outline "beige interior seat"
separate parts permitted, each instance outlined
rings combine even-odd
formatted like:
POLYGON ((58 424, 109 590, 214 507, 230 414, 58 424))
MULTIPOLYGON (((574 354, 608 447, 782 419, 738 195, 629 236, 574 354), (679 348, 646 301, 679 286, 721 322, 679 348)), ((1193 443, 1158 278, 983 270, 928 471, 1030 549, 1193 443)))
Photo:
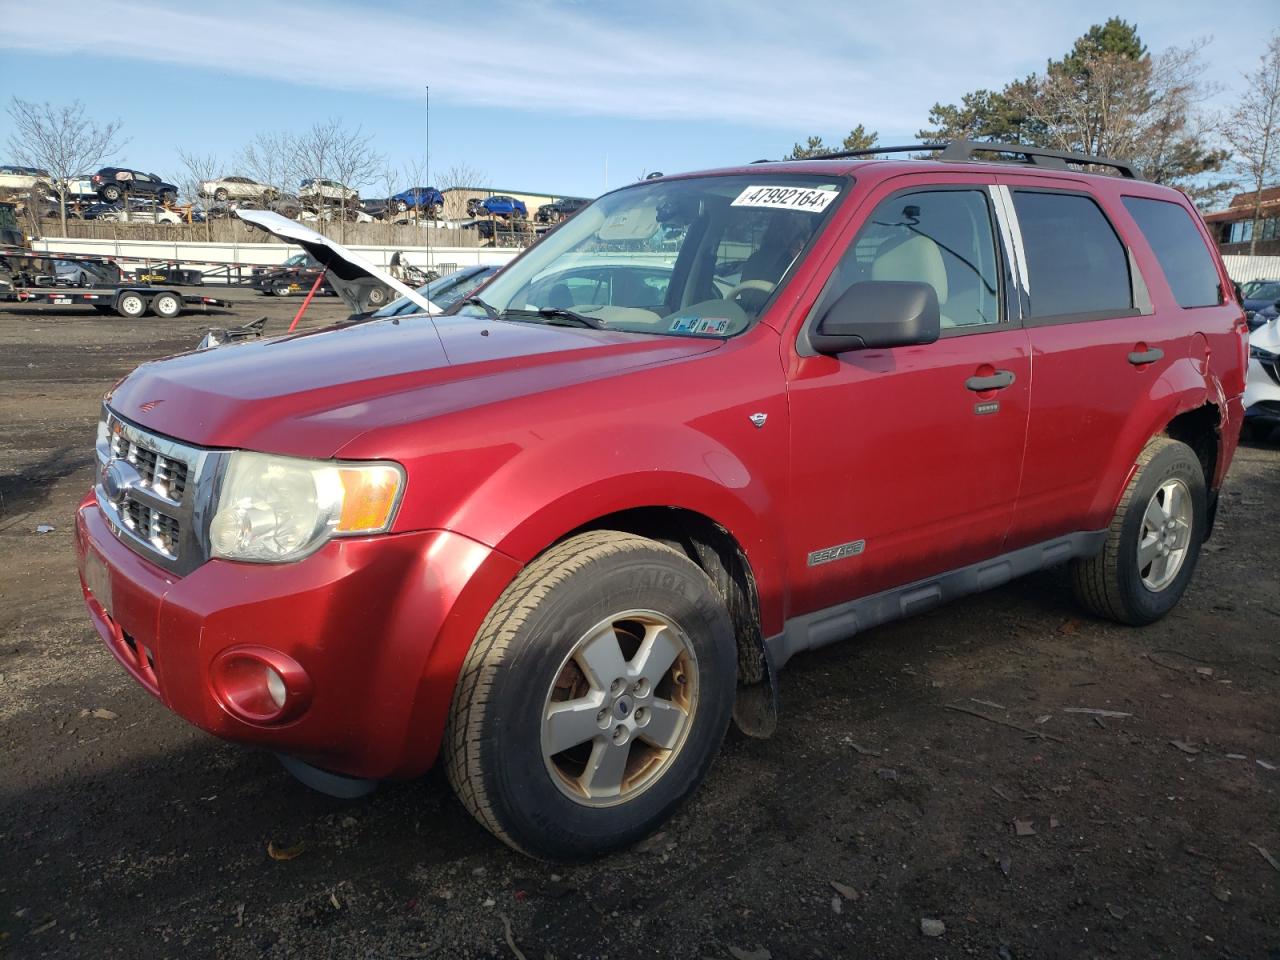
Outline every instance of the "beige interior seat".
POLYGON ((871 279, 879 281, 907 281, 927 283, 935 289, 941 314, 941 327, 951 327, 957 324, 947 316, 946 306, 948 302, 949 289, 947 275, 942 254, 937 244, 930 238, 917 234, 877 255, 871 266, 871 279))

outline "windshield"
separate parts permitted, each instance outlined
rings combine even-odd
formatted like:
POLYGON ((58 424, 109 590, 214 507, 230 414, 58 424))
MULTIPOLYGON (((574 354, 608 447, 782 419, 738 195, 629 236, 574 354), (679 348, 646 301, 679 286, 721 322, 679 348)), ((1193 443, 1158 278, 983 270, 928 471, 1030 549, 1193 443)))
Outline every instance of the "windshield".
MULTIPOLYGON (((417 288, 417 292, 425 297, 443 311, 473 292, 499 269, 493 266, 463 269, 439 278, 417 288)), ((372 315, 376 318, 380 318, 423 313, 423 308, 407 297, 400 297, 372 315)))
MULTIPOLYGON (((647 182, 609 194, 588 205, 503 271, 484 291, 484 300, 502 319, 567 322, 631 332, 674 334, 685 336, 731 336, 746 330, 757 320, 802 253, 825 222, 847 180, 843 178, 776 174, 760 173, 647 182)), ((462 304, 460 311, 484 313, 481 304, 462 304)))
POLYGON ((1280 299, 1280 282, 1272 281, 1253 281, 1243 285, 1242 291, 1246 299, 1273 300, 1280 299))

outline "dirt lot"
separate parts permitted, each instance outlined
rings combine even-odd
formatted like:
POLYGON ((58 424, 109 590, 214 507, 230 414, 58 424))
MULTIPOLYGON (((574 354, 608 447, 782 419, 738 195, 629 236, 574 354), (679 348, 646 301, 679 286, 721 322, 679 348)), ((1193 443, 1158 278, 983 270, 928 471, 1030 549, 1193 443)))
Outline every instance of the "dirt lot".
MULTIPOLYGON (((1079 615, 1057 574, 1035 577, 796 660, 783 674, 781 730, 763 743, 732 734, 715 769, 693 802, 643 848, 588 866, 556 869, 517 857, 469 820, 438 773, 343 803, 295 784, 269 755, 221 743, 183 723, 129 680, 98 641, 82 609, 72 552, 72 508, 90 484, 94 424, 102 392, 141 360, 193 346, 210 319, 124 321, 32 310, 0 316, 0 956, 125 958, 660 957, 718 958, 951 957, 1183 957, 1280 958, 1280 480, 1280 440, 1242 447, 1228 481, 1217 531, 1187 598, 1169 619, 1144 630, 1120 629, 1079 615), (306 848, 287 862, 268 857, 268 843, 306 848), (923 936, 922 918, 946 924, 940 938, 923 936), (1121 717, 1065 712, 1080 707, 1118 711, 1121 717)), ((277 330, 297 303, 249 299, 218 326, 269 313, 277 330)), ((332 298, 313 311, 312 324, 342 315, 332 298)))

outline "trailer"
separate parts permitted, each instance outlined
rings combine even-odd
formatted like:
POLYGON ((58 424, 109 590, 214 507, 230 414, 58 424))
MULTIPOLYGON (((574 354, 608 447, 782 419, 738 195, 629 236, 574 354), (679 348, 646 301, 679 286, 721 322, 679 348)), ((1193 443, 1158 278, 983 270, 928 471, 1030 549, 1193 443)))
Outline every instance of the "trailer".
POLYGON ((16 288, 5 299, 22 303, 42 303, 57 306, 89 306, 103 314, 113 313, 126 318, 138 318, 150 312, 163 319, 168 319, 190 312, 208 312, 211 308, 220 309, 231 307, 230 301, 199 295, 186 295, 175 289, 149 286, 124 286, 110 289, 31 288, 16 288))
POLYGON ((230 302, 211 297, 185 294, 170 285, 126 282, 115 258, 35 253, 6 245, 0 249, 0 300, 24 303, 43 303, 56 306, 89 306, 104 314, 112 313, 129 318, 141 317, 149 312, 166 319, 188 312, 230 307, 230 302), (56 266, 59 262, 76 266, 74 284, 60 275, 56 266))

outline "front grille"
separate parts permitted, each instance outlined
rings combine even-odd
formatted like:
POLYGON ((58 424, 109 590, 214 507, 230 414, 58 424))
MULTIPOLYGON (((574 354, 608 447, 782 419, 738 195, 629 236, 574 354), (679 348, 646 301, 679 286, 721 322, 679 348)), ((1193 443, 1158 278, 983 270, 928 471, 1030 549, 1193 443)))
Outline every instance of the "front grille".
POLYGON ((207 559, 205 543, 200 535, 202 520, 207 514, 208 482, 203 489, 199 478, 212 472, 220 455, 139 428, 104 407, 105 424, 97 448, 100 469, 96 492, 98 503, 118 539, 147 559, 177 574, 188 573, 207 559))
POLYGON ((175 560, 180 542, 180 525, 178 520, 135 500, 126 498, 121 516, 125 526, 152 545, 156 550, 175 560))
POLYGON ((189 466, 183 461, 169 458, 146 446, 126 439, 123 433, 114 433, 111 438, 111 452, 113 457, 123 459, 134 465, 145 483, 160 496, 178 503, 182 501, 186 486, 189 466))

